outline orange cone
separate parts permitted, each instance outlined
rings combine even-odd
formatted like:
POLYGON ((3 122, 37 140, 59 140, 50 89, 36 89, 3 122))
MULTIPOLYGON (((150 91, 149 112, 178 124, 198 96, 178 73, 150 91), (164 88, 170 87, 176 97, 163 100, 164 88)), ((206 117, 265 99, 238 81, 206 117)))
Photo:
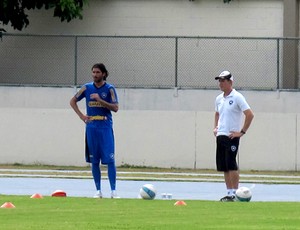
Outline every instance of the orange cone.
POLYGON ((15 206, 10 202, 6 202, 0 207, 3 208, 15 208, 15 206))
POLYGON ((41 194, 37 193, 33 194, 30 198, 43 198, 43 196, 41 194))
POLYGON ((186 206, 187 204, 183 201, 181 200, 176 202, 173 204, 176 206, 186 206))

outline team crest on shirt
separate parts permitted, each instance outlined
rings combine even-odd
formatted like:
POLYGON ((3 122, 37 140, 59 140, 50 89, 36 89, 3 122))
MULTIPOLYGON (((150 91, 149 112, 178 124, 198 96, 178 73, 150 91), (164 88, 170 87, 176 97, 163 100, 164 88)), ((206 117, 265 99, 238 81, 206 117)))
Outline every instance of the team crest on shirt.
POLYGON ((237 148, 235 147, 237 146, 232 145, 231 147, 231 151, 234 152, 235 152, 237 148))
POLYGON ((233 104, 233 100, 230 100, 229 103, 229 105, 232 105, 233 104))
POLYGON ((103 92, 101 94, 101 98, 106 98, 107 97, 107 93, 103 92))

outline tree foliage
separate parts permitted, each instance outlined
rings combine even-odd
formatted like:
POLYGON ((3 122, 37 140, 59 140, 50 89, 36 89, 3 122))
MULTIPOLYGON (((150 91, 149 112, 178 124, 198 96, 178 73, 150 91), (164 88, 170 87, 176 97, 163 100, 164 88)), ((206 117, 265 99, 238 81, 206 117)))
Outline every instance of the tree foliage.
POLYGON ((21 30, 29 25, 29 21, 27 11, 35 9, 41 9, 43 8, 47 10, 54 8, 54 12, 53 17, 59 17, 62 21, 66 21, 68 22, 76 18, 82 19, 82 12, 84 4, 86 4, 88 0, 0 0, 0 21, 3 25, 7 25, 10 23, 13 28, 17 30, 21 30))

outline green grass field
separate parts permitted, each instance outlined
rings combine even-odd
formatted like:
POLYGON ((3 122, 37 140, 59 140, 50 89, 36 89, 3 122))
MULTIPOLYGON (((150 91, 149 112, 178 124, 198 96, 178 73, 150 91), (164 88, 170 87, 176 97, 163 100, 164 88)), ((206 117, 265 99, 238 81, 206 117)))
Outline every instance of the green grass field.
POLYGON ((68 197, 45 197, 41 199, 33 199, 28 196, 14 196, 0 195, 0 206, 6 202, 11 202, 17 207, 12 209, 0 208, 0 229, 7 230, 14 229, 38 229, 55 230, 62 229, 66 230, 70 229, 81 229, 85 230, 102 229, 106 230, 115 229, 128 229, 132 230, 137 229, 173 229, 188 230, 197 229, 300 229, 300 203, 294 202, 239 202, 225 203, 214 201, 184 200, 188 206, 174 206, 175 200, 152 200, 130 199, 100 199, 68 197))

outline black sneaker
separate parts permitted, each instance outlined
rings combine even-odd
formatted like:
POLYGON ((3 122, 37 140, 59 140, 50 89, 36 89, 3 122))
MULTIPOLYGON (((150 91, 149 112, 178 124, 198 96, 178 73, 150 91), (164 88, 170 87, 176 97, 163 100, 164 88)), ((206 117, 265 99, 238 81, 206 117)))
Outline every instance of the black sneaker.
POLYGON ((235 196, 233 195, 231 196, 226 196, 220 199, 221 202, 234 202, 235 200, 235 196))

